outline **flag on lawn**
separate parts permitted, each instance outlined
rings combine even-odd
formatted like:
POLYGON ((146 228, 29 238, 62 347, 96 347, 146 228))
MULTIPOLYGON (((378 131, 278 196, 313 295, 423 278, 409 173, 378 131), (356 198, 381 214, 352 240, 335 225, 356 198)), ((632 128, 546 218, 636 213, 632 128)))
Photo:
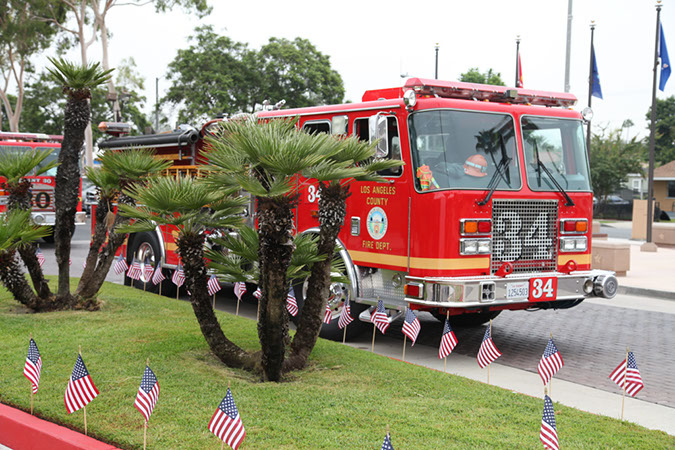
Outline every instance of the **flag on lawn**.
POLYGON ((338 325, 339 329, 342 329, 351 323, 354 319, 351 317, 350 312, 350 304, 348 298, 345 302, 339 318, 338 325))
POLYGON ((384 334, 389 326, 389 321, 382 300, 378 300, 376 309, 371 316, 371 322, 374 323, 377 328, 384 334))
POLYGON ((179 287, 183 285, 185 280, 185 277, 182 265, 179 262, 178 266, 174 272, 172 277, 172 281, 175 285, 179 287))
POLYGON ((556 426, 555 421, 555 416, 552 402, 549 396, 545 394, 545 400, 540 432, 540 439, 546 449, 554 450, 558 450, 559 446, 556 426))
POLYGON ((603 99, 601 87, 599 79, 599 75, 596 58, 594 50, 594 45, 591 49, 592 55, 592 65, 593 63, 592 72, 592 84, 591 95, 599 98, 603 99))
POLYGON ((152 278, 153 285, 157 285, 163 281, 164 279, 165 281, 165 275, 164 277, 162 269, 158 264, 158 266, 155 270, 154 274, 152 278))
POLYGON ((239 301, 247 291, 246 288, 246 284, 243 282, 236 282, 234 286, 234 292, 239 301))
POLYGON ((221 288, 220 284, 216 276, 215 275, 211 275, 207 283, 208 294, 211 296, 215 295, 221 288))
POLYGON ((564 364, 563 360, 552 338, 550 338, 538 366, 538 372, 545 386, 551 379, 564 364))
POLYGON ((662 23, 660 25, 659 57, 661 58, 661 70, 659 84, 659 89, 663 91, 671 73, 671 69, 669 59, 662 23))
POLYGON ((145 369, 134 405, 145 418, 146 422, 148 422, 149 418, 152 413, 157 402, 160 389, 157 378, 152 370, 146 365, 145 369))
POLYGON ((387 433, 384 440, 382 445, 381 450, 394 450, 393 446, 392 446, 390 434, 388 431, 387 433))
POLYGON ((415 343, 421 328, 420 322, 414 312, 409 308, 407 308, 403 326, 402 329, 403 334, 407 336, 412 342, 412 347, 415 343))
POLYGON ((34 340, 31 338, 29 342, 29 348, 23 372, 24 376, 31 382, 33 394, 37 393, 40 379, 42 363, 41 357, 37 346, 34 340))
POLYGON ((82 265, 83 269, 86 269, 87 263, 86 259, 84 260, 82 265))
POLYGON ((493 341, 491 337, 491 329, 490 325, 488 325, 482 342, 477 356, 478 363, 481 368, 487 367, 490 363, 494 361, 502 355, 495 346, 493 341))
POLYGON ((453 350, 457 344, 457 340, 455 335, 450 326, 448 319, 446 318, 442 337, 441 342, 439 349, 439 359, 442 359, 448 356, 453 350))
POLYGON ((327 304, 324 316, 323 323, 328 324, 330 324, 332 320, 332 311, 329 305, 330 304, 327 304))
POLYGON ((639 371, 636 362, 633 352, 628 352, 628 360, 624 359, 610 375, 609 378, 619 386, 619 387, 624 388, 624 382, 625 384, 626 393, 633 397, 644 387, 644 385, 639 371))
POLYGON ((36 256, 39 263, 39 266, 42 267, 45 261, 45 257, 39 247, 38 247, 36 251, 36 256))
POLYGON ((154 272, 154 268, 151 263, 149 259, 150 258, 146 258, 143 264, 143 270, 144 280, 145 282, 150 281, 154 272))
POLYGON ((207 428, 228 445, 235 450, 239 447, 245 436, 245 429, 229 388, 227 394, 219 405, 212 418, 207 428))
POLYGON ((128 270, 126 275, 130 278, 134 280, 140 280, 142 271, 140 265, 136 259, 134 258, 131 265, 128 270))
POLYGON ((293 287, 291 286, 288 293, 287 298, 287 302, 286 307, 289 313, 294 317, 298 314, 298 309, 297 300, 296 300, 293 287))
POLYGON ((120 254, 116 259, 115 263, 113 267, 114 271, 117 275, 124 273, 128 268, 128 265, 122 255, 120 254))
POLYGON ((258 286, 256 290, 253 294, 254 297, 259 300, 260 299, 262 295, 261 288, 258 286))
POLYGON ((67 386, 65 393, 65 405, 69 414, 78 410, 90 403, 99 393, 99 392, 92 381, 80 354, 77 360, 67 386))

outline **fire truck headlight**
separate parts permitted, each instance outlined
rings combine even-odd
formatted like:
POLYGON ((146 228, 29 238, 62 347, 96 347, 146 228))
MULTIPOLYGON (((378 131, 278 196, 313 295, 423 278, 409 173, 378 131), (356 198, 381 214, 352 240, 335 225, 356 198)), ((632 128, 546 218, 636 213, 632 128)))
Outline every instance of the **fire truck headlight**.
POLYGON ((575 239, 575 250, 578 251, 586 251, 587 249, 587 238, 585 237, 580 237, 575 239))
POLYGON ((415 91, 411 89, 411 90, 406 91, 403 96, 403 99, 406 106, 410 108, 414 107, 417 99, 415 91))
POLYGON ((584 235, 583 237, 560 237, 560 252, 583 252, 587 250, 587 239, 584 235))
POLYGON ((490 254, 491 250, 491 239, 460 239, 460 255, 466 255, 490 254))
POLYGON ((491 241, 489 240, 482 240, 478 241, 478 253, 481 254, 489 254, 491 251, 491 241))
POLYGON ((592 120, 594 114, 592 109, 589 107, 587 107, 582 110, 582 116, 584 120, 584 121, 588 122, 592 120))

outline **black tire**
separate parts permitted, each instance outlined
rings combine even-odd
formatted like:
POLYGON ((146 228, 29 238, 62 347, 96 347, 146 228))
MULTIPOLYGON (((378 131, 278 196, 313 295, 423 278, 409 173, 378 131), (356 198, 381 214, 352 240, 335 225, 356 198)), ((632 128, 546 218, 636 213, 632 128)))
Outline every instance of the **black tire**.
MULTIPOLYGON (((458 315, 450 315, 450 323, 452 327, 478 327, 488 322, 498 316, 502 312, 501 311, 485 311, 476 313, 474 312, 469 312, 458 315)), ((447 316, 439 313, 438 310, 433 310, 432 314, 438 321, 444 322, 447 316)))
MULTIPOLYGON (((161 251, 158 239, 154 232, 144 232, 134 235, 127 253, 127 261, 130 266, 135 257, 142 264, 146 256, 147 256, 155 270, 161 259, 161 251)), ((175 295, 175 287, 170 279, 172 274, 171 271, 164 269, 163 272, 165 279, 162 283, 162 294, 168 296, 175 295)), ((144 284, 143 280, 132 280, 125 276, 125 284, 132 285, 138 289, 144 289, 144 284)), ((149 292, 159 293, 159 285, 154 285, 149 278, 145 283, 145 290, 149 292)))

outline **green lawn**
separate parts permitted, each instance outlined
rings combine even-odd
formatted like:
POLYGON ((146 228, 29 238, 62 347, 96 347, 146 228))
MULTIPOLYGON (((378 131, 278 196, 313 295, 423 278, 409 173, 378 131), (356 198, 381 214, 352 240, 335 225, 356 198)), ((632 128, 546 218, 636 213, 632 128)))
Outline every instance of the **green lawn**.
MULTIPOLYGON (((101 394, 87 407, 89 434, 124 448, 142 448, 143 418, 133 405, 147 357, 161 387, 158 403, 149 423, 148 448, 175 449, 219 448, 220 442, 206 428, 229 383, 248 434, 240 449, 344 448, 379 449, 389 424, 395 449, 444 448, 542 448, 538 438, 543 401, 492 386, 401 362, 320 339, 313 353, 311 370, 291 375, 285 383, 261 383, 247 372, 227 369, 211 355, 201 335, 189 304, 117 285, 105 284, 101 296, 105 303, 100 313, 72 312, 28 314, 0 287, 0 401, 28 410, 30 403, 30 387, 22 372, 31 331, 43 357, 43 374, 34 407, 37 415, 82 431, 83 411, 67 415, 62 397, 81 344, 84 360, 101 394)), ((675 448, 675 437, 625 422, 590 414, 556 404, 556 419, 562 448, 675 448)), ((228 337, 246 348, 257 349, 257 335, 254 321, 221 313, 219 317, 228 337)))

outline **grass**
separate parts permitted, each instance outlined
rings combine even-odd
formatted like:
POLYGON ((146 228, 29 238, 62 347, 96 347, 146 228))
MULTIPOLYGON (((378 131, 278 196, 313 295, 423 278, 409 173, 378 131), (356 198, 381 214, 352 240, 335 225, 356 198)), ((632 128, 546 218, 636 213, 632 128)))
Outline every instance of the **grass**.
MULTIPOLYGON (((191 449, 216 448, 221 444, 206 428, 230 381, 233 395, 248 433, 240 449, 380 448, 388 424, 395 448, 542 448, 538 438, 543 400, 394 360, 320 339, 313 353, 309 371, 291 374, 285 383, 262 383, 247 372, 228 369, 213 357, 201 335, 189 304, 106 282, 100 296, 105 302, 100 313, 70 312, 28 314, 0 287, 0 401, 29 411, 30 403, 29 383, 21 373, 28 346, 28 335, 32 332, 43 358, 43 374, 34 407, 37 416, 83 431, 83 413, 66 414, 62 396, 77 356, 78 345, 82 345, 83 358, 100 394, 87 408, 88 434, 126 449, 142 448, 143 418, 133 406, 147 356, 161 386, 158 404, 149 422, 148 449, 191 449)), ((674 448, 675 438, 664 433, 555 404, 556 418, 561 446, 571 448, 674 448)), ((248 349, 257 349, 257 333, 254 321, 219 312, 219 318, 228 337, 248 349)))

